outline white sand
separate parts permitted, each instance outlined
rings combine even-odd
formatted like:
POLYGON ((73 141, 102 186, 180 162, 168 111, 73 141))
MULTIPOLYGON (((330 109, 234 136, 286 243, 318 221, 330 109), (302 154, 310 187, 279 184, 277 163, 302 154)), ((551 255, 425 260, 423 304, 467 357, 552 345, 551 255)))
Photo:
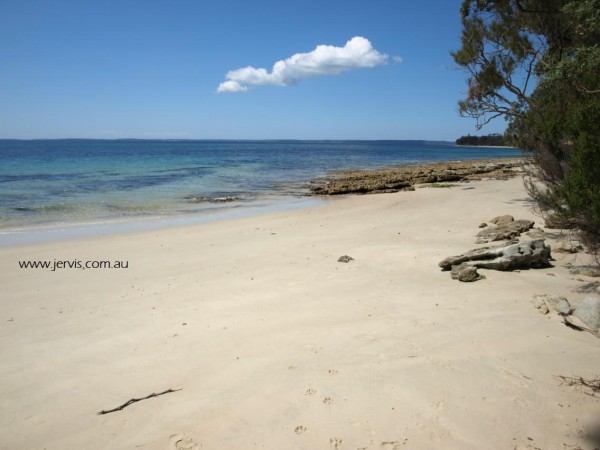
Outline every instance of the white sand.
POLYGON ((600 377, 600 339, 565 327, 556 315, 541 316, 529 302, 535 293, 566 295, 575 306, 584 297, 570 290, 580 284, 563 266, 583 256, 558 254, 555 268, 508 273, 481 270, 488 278, 474 283, 458 283, 436 265, 441 259, 473 248, 478 224, 502 213, 542 221, 529 211, 521 180, 483 181, 453 188, 345 198, 320 207, 190 227, 0 249, 0 448, 5 449, 377 449, 589 449, 600 446, 600 400, 562 383, 558 376, 600 377), (18 260, 128 260, 129 268, 118 270, 20 270, 18 260), (99 416, 96 412, 169 388, 183 390, 132 404, 118 412, 99 416), (345 253, 356 259, 346 265, 336 260, 345 253))

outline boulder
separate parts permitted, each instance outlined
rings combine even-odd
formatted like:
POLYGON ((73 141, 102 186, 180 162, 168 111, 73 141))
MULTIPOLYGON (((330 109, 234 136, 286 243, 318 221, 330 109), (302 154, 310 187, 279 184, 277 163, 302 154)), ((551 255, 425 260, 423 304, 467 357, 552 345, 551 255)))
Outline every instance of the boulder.
POLYGON ((600 267, 589 265, 584 266, 574 266, 569 269, 569 273, 575 275, 582 275, 590 277, 600 277, 600 267))
POLYGON ((582 293, 595 293, 600 294, 600 282, 589 282, 591 283, 586 283, 571 290, 575 291, 573 292, 582 293))
POLYGON ((472 282, 480 280, 485 278, 485 276, 479 274, 476 267, 469 266, 467 263, 461 263, 463 264, 456 265, 451 268, 451 275, 452 279, 456 279, 462 282, 472 282))
POLYGON ((502 226, 507 225, 515 220, 513 216, 509 215, 501 215, 503 216, 498 216, 490 220, 490 223, 500 226, 502 226))
POLYGON ((566 241, 561 243, 559 247, 555 249, 555 252, 564 253, 570 254, 577 253, 584 250, 584 249, 580 242, 576 241, 566 241))
MULTIPOLYGON (((521 220, 504 222, 500 220, 501 225, 485 228, 476 235, 477 237, 476 243, 481 244, 496 241, 513 239, 519 236, 524 232, 530 230, 533 226, 535 222, 528 220, 521 220)), ((509 218, 513 216, 505 216, 509 218)))
POLYGON ((438 264, 443 270, 451 270, 452 267, 464 263, 472 267, 504 271, 510 271, 518 269, 541 268, 550 267, 551 252, 551 248, 543 239, 520 242, 511 241, 506 245, 474 249, 460 255, 446 258, 438 264))
POLYGON ((532 301, 533 304, 536 309, 542 314, 548 314, 549 310, 549 309, 543 298, 543 296, 535 296, 532 301))
POLYGON ((565 316, 570 314, 572 309, 568 301, 565 297, 558 296, 556 295, 546 294, 544 295, 539 295, 535 296, 533 302, 536 307, 542 312, 542 303, 547 306, 547 310, 551 309, 555 311, 559 314, 565 316))
POLYGON ((579 319, 590 328, 593 332, 597 333, 600 328, 600 296, 589 296, 584 298, 580 305, 574 311, 573 315, 579 319))

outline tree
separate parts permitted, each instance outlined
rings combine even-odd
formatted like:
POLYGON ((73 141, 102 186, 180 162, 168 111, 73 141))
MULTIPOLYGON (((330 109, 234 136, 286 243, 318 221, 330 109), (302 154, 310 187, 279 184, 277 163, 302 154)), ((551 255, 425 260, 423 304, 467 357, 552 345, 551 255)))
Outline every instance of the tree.
POLYGON ((542 210, 557 215, 566 225, 578 227, 583 240, 591 250, 597 253, 600 247, 600 0, 464 0, 461 10, 463 30, 461 49, 451 53, 455 61, 468 72, 468 90, 466 98, 459 102, 459 111, 464 116, 476 118, 479 129, 495 117, 504 117, 508 122, 506 138, 526 151, 531 157, 526 184, 529 193, 539 204, 542 210))

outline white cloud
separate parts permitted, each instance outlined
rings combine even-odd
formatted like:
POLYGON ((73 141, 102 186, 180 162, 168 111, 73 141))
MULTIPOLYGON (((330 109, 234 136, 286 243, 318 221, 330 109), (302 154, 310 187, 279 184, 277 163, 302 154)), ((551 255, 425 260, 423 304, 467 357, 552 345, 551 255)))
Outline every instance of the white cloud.
POLYGON ((306 53, 298 53, 284 60, 276 61, 270 73, 265 68, 255 68, 250 66, 230 71, 226 74, 226 81, 220 84, 217 90, 218 93, 229 92, 245 92, 251 87, 266 85, 286 86, 295 84, 303 79, 324 75, 335 75, 348 70, 362 68, 369 68, 387 63, 389 56, 374 49, 368 39, 359 36, 351 38, 342 48, 328 45, 319 45, 313 51, 306 53))

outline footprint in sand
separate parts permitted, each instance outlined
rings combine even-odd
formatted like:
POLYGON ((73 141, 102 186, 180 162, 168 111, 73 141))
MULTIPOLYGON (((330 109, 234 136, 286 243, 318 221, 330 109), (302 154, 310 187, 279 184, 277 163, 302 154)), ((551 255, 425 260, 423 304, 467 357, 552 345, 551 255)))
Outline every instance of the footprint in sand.
POLYGON ((170 436, 170 450, 195 450, 201 447, 192 439, 180 434, 175 434, 170 436))
POLYGON ((342 443, 342 439, 336 438, 337 437, 334 437, 330 438, 330 444, 335 450, 339 450, 341 447, 342 443))
POLYGON ((316 390, 312 388, 308 388, 305 392, 305 395, 313 395, 317 392, 316 390))
POLYGON ((295 433, 299 435, 307 431, 307 428, 301 425, 299 426, 297 426, 294 431, 295 431, 295 433))
POLYGON ((331 375, 334 375, 338 373, 338 370, 336 369, 329 369, 328 373, 331 375))
POLYGON ((333 398, 329 397, 324 397, 323 399, 323 403, 328 405, 333 403, 334 402, 333 398))

